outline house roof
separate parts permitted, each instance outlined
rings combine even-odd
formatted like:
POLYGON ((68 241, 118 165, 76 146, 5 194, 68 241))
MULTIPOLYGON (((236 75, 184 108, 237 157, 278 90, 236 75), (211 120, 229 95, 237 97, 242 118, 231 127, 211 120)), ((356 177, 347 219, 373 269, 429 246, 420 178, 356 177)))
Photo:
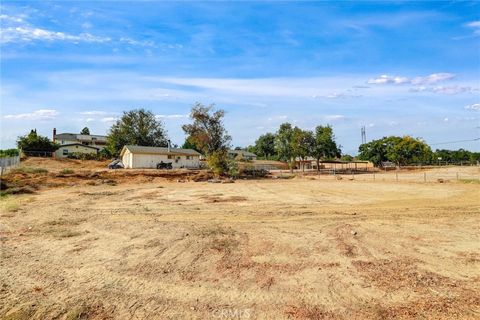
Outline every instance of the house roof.
POLYGON ((93 146, 87 145, 86 145, 79 143, 73 143, 71 144, 66 144, 60 145, 59 149, 64 148, 62 147, 76 146, 80 146, 88 148, 94 149, 98 151, 100 149, 93 146))
POLYGON ((145 146, 129 145, 125 145, 121 151, 120 156, 123 156, 124 152, 128 149, 131 153, 144 154, 165 154, 170 155, 168 154, 187 155, 200 156, 200 153, 192 149, 171 148, 163 147, 153 147, 145 146))
POLYGON ((229 150, 228 153, 235 154, 240 154, 244 156, 253 157, 257 157, 257 155, 251 152, 243 150, 229 150))
POLYGON ((70 133, 61 133, 55 135, 55 139, 64 140, 69 140, 88 141, 92 141, 94 137, 98 143, 99 142, 104 142, 108 141, 106 136, 98 135, 86 135, 70 133))

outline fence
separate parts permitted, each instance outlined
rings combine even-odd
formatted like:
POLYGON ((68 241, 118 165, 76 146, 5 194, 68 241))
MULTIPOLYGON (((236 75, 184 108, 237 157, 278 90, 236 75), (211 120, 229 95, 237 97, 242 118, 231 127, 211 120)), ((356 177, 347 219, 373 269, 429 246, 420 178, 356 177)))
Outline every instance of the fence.
MULTIPOLYGON (((294 170, 294 174, 308 176, 317 176, 318 179, 340 179, 345 180, 368 181, 403 182, 436 182, 459 181, 480 181, 480 167, 472 166, 457 167, 459 166, 447 168, 443 167, 430 168, 426 170, 419 169, 415 170, 368 171, 363 173, 358 171, 347 172, 343 171, 342 172, 330 170, 321 170, 320 172, 312 171, 307 171, 303 172, 298 170, 294 170)), ((276 170, 275 172, 271 171, 272 173, 279 176, 286 175, 290 175, 290 171, 286 170, 276 170)))
POLYGON ((15 156, 13 157, 4 157, 0 158, 0 173, 4 174, 3 173, 3 172, 11 168, 18 166, 20 163, 20 156, 15 156))

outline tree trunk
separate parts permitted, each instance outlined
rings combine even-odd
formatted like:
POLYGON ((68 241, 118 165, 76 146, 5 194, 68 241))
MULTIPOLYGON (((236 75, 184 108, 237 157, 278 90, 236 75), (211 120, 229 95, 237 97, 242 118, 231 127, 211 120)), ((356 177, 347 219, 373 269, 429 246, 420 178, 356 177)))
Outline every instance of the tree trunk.
POLYGON ((320 160, 319 158, 316 159, 317 167, 317 172, 320 172, 320 170, 319 166, 320 160))

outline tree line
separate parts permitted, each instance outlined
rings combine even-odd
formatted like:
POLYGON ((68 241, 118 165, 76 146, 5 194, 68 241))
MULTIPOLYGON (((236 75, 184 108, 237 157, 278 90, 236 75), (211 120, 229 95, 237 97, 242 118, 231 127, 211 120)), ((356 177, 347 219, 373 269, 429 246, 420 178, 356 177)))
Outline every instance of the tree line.
POLYGON ((454 151, 450 150, 440 150, 432 151, 431 147, 426 142, 419 138, 414 138, 410 136, 405 136, 401 137, 395 136, 388 136, 360 145, 358 159, 370 161, 377 166, 381 166, 386 162, 391 162, 398 166, 402 166, 415 164, 416 165, 420 164, 424 165, 444 163, 457 164, 465 162, 473 164, 480 160, 480 152, 472 152, 462 149, 454 151))
POLYGON ((297 160, 304 161, 311 157, 316 160, 318 169, 321 160, 334 159, 341 156, 341 151, 340 147, 336 142, 332 127, 328 125, 324 126, 320 125, 313 130, 304 130, 296 126, 295 127, 288 123, 283 123, 275 133, 267 133, 262 135, 256 140, 254 145, 246 147, 247 151, 255 153, 259 159, 286 161, 292 171, 296 164, 297 160))
MULTIPOLYGON (((304 161, 310 158, 316 159, 318 169, 320 161, 324 160, 337 159, 341 157, 341 147, 336 143, 333 128, 329 125, 319 125, 313 130, 304 130, 287 122, 280 125, 277 131, 273 133, 265 133, 256 139, 255 144, 247 147, 246 150, 255 153, 259 159, 276 160, 287 162, 292 171, 298 160, 304 161)), ((231 138, 226 129, 223 122, 225 111, 220 109, 216 110, 214 104, 208 105, 197 103, 192 106, 190 114, 191 123, 181 126, 187 137, 182 147, 196 150, 204 155, 210 168, 217 174, 235 171, 235 164, 228 160, 228 149, 230 148, 231 138)), ((386 162, 392 162, 399 166, 410 164, 435 164, 440 159, 444 162, 455 162, 466 161, 473 162, 480 161, 480 153, 474 153, 461 149, 456 151, 444 150, 437 150, 433 152, 429 146, 420 138, 389 136, 360 145, 357 159, 370 161, 379 166, 386 162)), ((100 156, 104 158, 118 157, 120 152, 124 145, 133 145, 163 147, 167 147, 170 141, 162 121, 156 118, 152 112, 144 109, 138 109, 125 112, 110 128, 107 137, 107 147, 101 151, 100 156)), ((38 135, 35 129, 28 134, 17 139, 17 148, 27 151, 35 151, 52 152, 58 149, 59 145, 42 136, 38 135)), ((86 127, 82 129, 81 134, 90 134, 90 130, 86 127)), ((352 160, 355 158, 345 154, 341 159, 352 160)))

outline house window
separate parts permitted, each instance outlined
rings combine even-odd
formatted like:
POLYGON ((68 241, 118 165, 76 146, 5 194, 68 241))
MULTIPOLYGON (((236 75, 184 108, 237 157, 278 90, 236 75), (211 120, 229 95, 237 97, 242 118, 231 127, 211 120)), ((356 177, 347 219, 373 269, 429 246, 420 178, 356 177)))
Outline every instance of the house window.
POLYGON ((191 160, 192 158, 192 156, 186 156, 187 161, 188 160, 191 160))
POLYGON ((68 155, 68 149, 64 149, 62 150, 63 154, 64 155, 68 155))
POLYGON ((173 159, 173 156, 172 155, 168 155, 168 159, 173 159))

